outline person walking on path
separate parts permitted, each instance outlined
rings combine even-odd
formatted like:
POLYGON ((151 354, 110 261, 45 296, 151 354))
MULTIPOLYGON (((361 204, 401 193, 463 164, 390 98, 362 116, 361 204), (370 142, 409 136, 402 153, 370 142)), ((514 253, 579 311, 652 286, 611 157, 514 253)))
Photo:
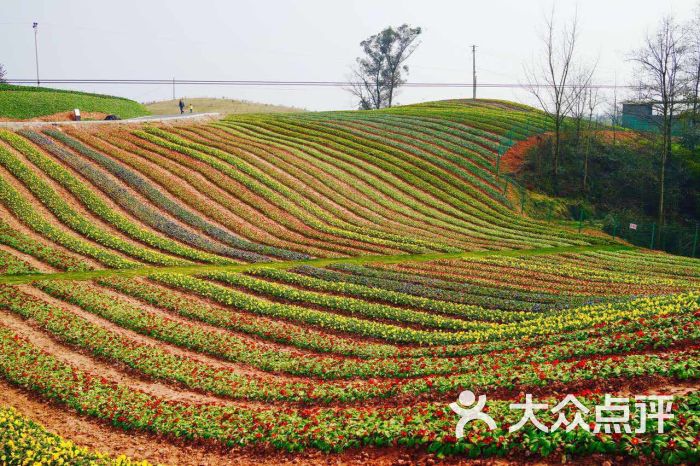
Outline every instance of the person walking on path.
POLYGON ((181 98, 179 101, 179 108, 182 115, 184 113, 184 109, 185 105, 181 98))
POLYGON ((193 113, 193 106, 190 102, 189 109, 189 113, 193 113))

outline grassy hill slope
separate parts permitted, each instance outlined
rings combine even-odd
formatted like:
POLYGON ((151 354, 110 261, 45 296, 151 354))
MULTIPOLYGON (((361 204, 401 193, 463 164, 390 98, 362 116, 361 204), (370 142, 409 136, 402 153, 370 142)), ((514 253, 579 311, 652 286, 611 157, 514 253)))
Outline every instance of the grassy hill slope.
MULTIPOLYGON (((188 107, 191 102, 195 112, 216 112, 224 114, 268 113, 289 112, 300 112, 305 110, 297 108, 230 99, 218 98, 188 98, 182 98, 188 107)), ((178 105, 179 99, 147 103, 145 104, 146 108, 153 114, 163 115, 176 114, 180 113, 178 105)))
POLYGON ((28 119, 70 111, 78 107, 83 113, 92 112, 117 115, 121 118, 129 118, 149 114, 148 110, 142 105, 126 98, 41 87, 17 86, 4 84, 0 84, 0 118, 19 119, 28 119))
MULTIPOLYGON (((649 464, 673 453, 680 462, 697 463, 700 455, 694 443, 700 411, 700 261, 626 247, 520 215, 518 194, 497 172, 498 155, 517 141, 548 130, 547 120, 535 109, 494 101, 445 101, 374 111, 239 115, 208 123, 121 125, 0 131, 0 273, 31 278, 43 272, 45 280, 0 286, 0 398, 9 406, 21 406, 25 390, 62 417, 43 416, 47 429, 72 441, 72 419, 98 419, 105 430, 158 433, 159 447, 137 449, 154 463, 177 463, 173 451, 229 453, 224 448, 234 446, 237 453, 312 450, 362 452, 378 446, 421 464, 428 454, 531 457, 597 454, 650 457, 649 464), (507 405, 527 392, 547 404, 569 392, 590 409, 600 402, 599 392, 620 396, 632 389, 666 394, 673 388, 675 416, 663 433, 614 436, 583 431, 543 433, 530 423, 517 432, 507 431, 521 416, 507 405), (481 423, 469 423, 464 440, 454 437, 457 418, 448 407, 465 388, 488 396, 488 412, 501 427, 488 432, 481 423), (47 272, 76 271, 55 280, 47 272), (352 257, 343 261, 306 259, 352 257)), ((119 452, 125 443, 104 435, 107 453, 119 452)), ((537 419, 551 426, 557 415, 543 409, 537 419)))

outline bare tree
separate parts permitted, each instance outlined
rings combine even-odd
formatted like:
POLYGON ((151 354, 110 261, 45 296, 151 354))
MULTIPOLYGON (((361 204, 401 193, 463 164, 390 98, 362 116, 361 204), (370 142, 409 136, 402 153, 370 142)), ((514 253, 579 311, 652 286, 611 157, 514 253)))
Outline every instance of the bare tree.
POLYGON ((350 79, 350 86, 347 90, 353 94, 358 100, 358 108, 362 110, 378 109, 383 107, 386 100, 386 88, 382 85, 381 74, 381 61, 377 61, 375 57, 366 57, 364 64, 360 68, 353 70, 353 74, 350 79))
POLYGON ((570 89, 568 93, 568 98, 571 99, 570 108, 570 116, 573 121, 575 130, 575 137, 574 142, 578 147, 581 137, 581 133, 584 121, 588 113, 589 107, 588 99, 590 95, 590 87, 592 76, 592 70, 586 67, 579 67, 572 75, 570 89))
POLYGON ((5 83, 6 81, 5 77, 6 75, 6 71, 5 67, 1 64, 0 65, 0 83, 5 83))
POLYGON ((408 73, 409 69, 405 62, 413 53, 419 44, 416 40, 422 31, 420 27, 412 28, 405 24, 395 29, 389 27, 361 42, 365 56, 357 58, 357 66, 353 71, 350 88, 346 89, 359 99, 359 109, 377 109, 387 107, 391 107, 398 87, 405 83, 404 73, 408 73))
POLYGON ((592 141, 596 140, 598 123, 594 118, 594 114, 597 107, 600 102, 598 89, 594 89, 589 87, 586 93, 587 94, 586 103, 588 112, 587 119, 586 142, 584 152, 582 184, 583 193, 588 191, 588 177, 590 152, 592 141))
POLYGON ((612 125, 613 145, 617 145, 617 128, 621 123, 617 92, 617 75, 615 79, 613 91, 613 100, 608 114, 612 125))
POLYGON ((688 26, 688 60, 687 65, 688 82, 688 99, 691 105, 691 122, 694 129, 698 122, 698 110, 700 110, 700 50, 700 3, 696 8, 694 17, 690 22, 688 26))
POLYGON ((662 19, 657 30, 653 33, 647 35, 644 45, 633 54, 632 59, 638 66, 637 75, 639 79, 641 93, 643 98, 651 102, 657 111, 658 117, 655 121, 661 133, 658 220, 659 228, 657 232, 658 237, 665 218, 664 200, 666 187, 665 182, 667 161, 672 156, 672 132, 673 120, 680 100, 682 100, 684 89, 683 72, 686 65, 688 48, 684 40, 684 33, 672 17, 668 16, 662 19))
POLYGON ((575 67, 574 63, 578 32, 576 15, 572 18, 571 22, 560 31, 556 28, 554 7, 550 16, 545 18, 545 30, 542 38, 543 46, 543 56, 541 62, 537 65, 525 68, 528 90, 535 97, 544 113, 552 120, 554 129, 554 142, 552 146, 552 179, 554 192, 558 193, 558 179, 561 149, 561 136, 565 119, 577 101, 577 94, 589 85, 593 74, 593 67, 585 73, 584 68, 579 68, 580 78, 580 86, 570 86, 575 67))

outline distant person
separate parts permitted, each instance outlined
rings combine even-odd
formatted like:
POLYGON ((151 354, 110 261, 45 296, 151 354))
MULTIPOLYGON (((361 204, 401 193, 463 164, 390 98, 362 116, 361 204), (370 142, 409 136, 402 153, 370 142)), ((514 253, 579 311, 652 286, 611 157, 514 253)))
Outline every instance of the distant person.
POLYGON ((190 102, 189 109, 189 113, 193 113, 193 106, 190 102))
POLYGON ((181 98, 179 101, 179 108, 182 115, 184 113, 184 109, 185 105, 181 98))

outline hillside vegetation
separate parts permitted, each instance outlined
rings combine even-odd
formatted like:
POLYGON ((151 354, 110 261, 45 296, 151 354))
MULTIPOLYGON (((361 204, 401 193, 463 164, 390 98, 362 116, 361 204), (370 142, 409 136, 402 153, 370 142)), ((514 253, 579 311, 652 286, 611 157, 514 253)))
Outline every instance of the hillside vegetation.
POLYGON ((0 118, 15 119, 28 119, 72 111, 76 108, 80 109, 83 113, 91 112, 117 115, 121 118, 129 118, 149 114, 148 110, 142 105, 126 98, 41 87, 17 86, 4 84, 0 84, 0 118))
MULTIPOLYGON (((600 453, 692 463, 700 459, 695 439, 700 402, 696 389, 700 373, 700 261, 613 244, 610 239, 581 234, 520 215, 518 193, 499 173, 497 157, 517 141, 550 129, 541 112, 507 102, 454 100, 375 111, 237 115, 206 124, 121 126, 0 131, 0 279, 23 278, 23 285, 0 284, 0 388, 17 386, 70 416, 86 418, 130 432, 155 432, 162 447, 140 450, 153 463, 176 462, 170 452, 185 443, 190 454, 223 449, 218 464, 236 460, 225 448, 241 452, 318 450, 332 452, 379 446, 408 451, 415 455, 526 456, 535 454, 552 458, 600 453), (656 392, 679 390, 665 433, 612 436, 584 431, 543 433, 530 424, 513 433, 507 429, 520 418, 507 405, 525 393, 556 404, 561 393, 574 393, 590 409, 601 401, 600 393, 625 394, 628 387, 656 392), (454 436, 457 417, 448 407, 465 388, 489 397, 489 411, 500 427, 487 432, 481 423, 470 423, 462 440, 454 436), (95 272, 108 269, 134 270, 133 278, 95 272), (356 263, 305 259, 359 257, 356 263), (68 271, 92 272, 88 275, 45 275, 68 271), (234 269, 236 263, 260 266, 234 269)), ((69 423, 45 418, 46 428, 70 440, 69 423)), ((557 416, 543 411, 537 418, 551 426, 557 416)), ((121 444, 98 448, 112 454, 121 444)))
MULTIPOLYGON (((188 111, 188 106, 192 103, 194 112, 202 113, 207 112, 215 112, 223 114, 271 113, 286 112, 300 112, 305 110, 298 108, 252 102, 241 100, 218 98, 191 98, 185 97, 181 100, 187 105, 185 111, 188 111)), ((174 100, 160 101, 145 104, 146 108, 153 114, 162 115, 179 114, 180 112, 178 105, 179 99, 174 100)))
POLYGON ((558 169, 559 186, 555 191, 552 164, 552 139, 548 137, 536 138, 521 154, 521 162, 512 167, 520 181, 533 190, 545 195, 554 196, 556 191, 557 201, 570 204, 569 218, 578 220, 581 206, 586 218, 603 225, 608 233, 616 232, 635 244, 664 250, 671 253, 698 257, 700 253, 696 231, 700 221, 700 146, 691 138, 693 129, 678 130, 682 135, 674 140, 672 156, 667 162, 664 174, 664 222, 660 226, 658 221, 660 187, 659 136, 653 132, 642 133, 620 130, 615 132, 594 126, 590 131, 578 131, 574 124, 566 126, 561 138, 561 157, 558 169), (631 223, 637 225, 637 229, 632 231, 625 227, 631 223))

